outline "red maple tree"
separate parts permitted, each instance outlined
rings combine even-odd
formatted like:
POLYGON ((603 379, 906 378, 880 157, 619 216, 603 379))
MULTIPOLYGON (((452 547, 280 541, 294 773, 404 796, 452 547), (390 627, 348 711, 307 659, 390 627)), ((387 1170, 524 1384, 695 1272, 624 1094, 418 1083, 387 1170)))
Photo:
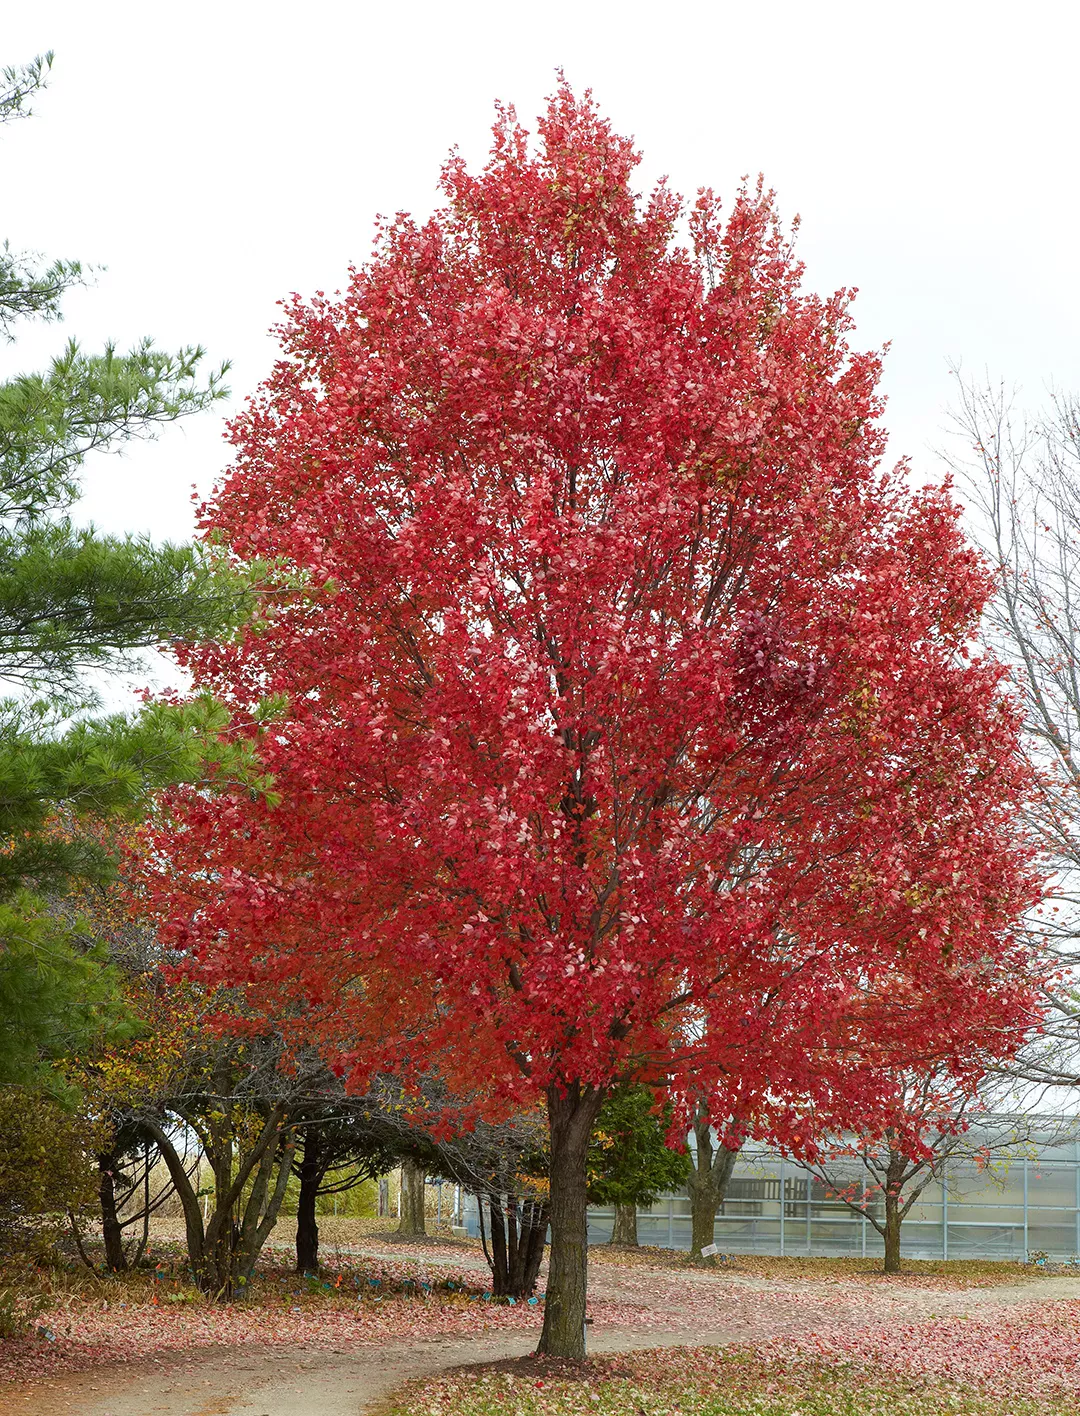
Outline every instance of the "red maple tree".
MULTIPOLYGON (((173 938, 215 976, 260 992, 301 1035, 334 1046, 355 1079, 392 1057, 511 1101, 544 1098, 550 1119, 552 1252, 541 1350, 574 1357, 584 1351, 586 1143, 602 1097, 615 1082, 663 1078, 728 1115, 766 1097, 774 1130, 800 1124, 782 1099, 803 1089, 840 1121, 874 1108, 873 1070, 861 1065, 858 1096, 837 1091, 837 1059, 947 1054, 979 1016, 982 978, 1025 964, 1010 930, 1033 885, 1014 814, 1026 784, 997 666, 968 652, 989 583, 944 491, 909 492, 902 471, 882 471, 878 358, 849 349, 849 294, 810 295, 768 193, 743 191, 725 221, 709 191, 687 209, 662 185, 645 201, 632 190, 636 151, 565 86, 550 101, 534 146, 511 112, 500 112, 490 163, 476 176, 455 156, 442 173, 447 205, 424 224, 396 218, 342 295, 288 304, 277 368, 232 428, 236 460, 202 516, 206 534, 280 569, 260 616, 235 642, 193 646, 183 657, 198 684, 223 698, 275 777, 279 801, 178 792, 156 846, 167 862, 155 886, 173 938), (288 702, 276 720, 261 724, 257 705, 271 694, 288 702)), ((1029 996, 1019 983, 998 1023, 1028 1017, 1029 996)))

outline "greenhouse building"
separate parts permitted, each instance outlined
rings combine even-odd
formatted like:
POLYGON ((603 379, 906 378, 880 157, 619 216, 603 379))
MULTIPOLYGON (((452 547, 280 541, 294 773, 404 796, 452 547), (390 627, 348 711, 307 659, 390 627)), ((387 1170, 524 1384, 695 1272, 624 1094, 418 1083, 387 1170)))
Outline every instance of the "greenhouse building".
MULTIPOLYGON (((1060 1261, 1080 1255, 1080 1140, 1059 1122, 1051 1121, 1026 1144, 991 1155, 988 1166, 955 1156, 944 1161, 942 1178, 930 1182, 905 1218, 901 1232, 901 1250, 904 1257, 933 1259, 984 1258, 1025 1261, 1032 1255, 1045 1254, 1060 1261)), ((738 1159, 715 1225, 715 1242, 722 1252, 781 1255, 872 1256, 883 1253, 883 1241, 872 1223, 849 1208, 831 1189, 797 1165, 748 1144, 738 1159)), ((640 1243, 688 1250, 690 1243, 690 1202, 684 1190, 638 1212, 640 1243)), ((611 1235, 612 1211, 590 1210, 590 1242, 602 1242, 611 1235)), ((861 1178, 856 1162, 849 1162, 848 1183, 861 1178)))
MULTIPOLYGON (((902 1256, 923 1259, 983 1258, 1024 1261, 1044 1254, 1057 1261, 1080 1256, 1080 1146, 1076 1123, 1049 1117, 1035 1128, 1026 1122, 1028 1141, 991 1152, 988 1165, 955 1155, 945 1161, 941 1178, 930 1182, 905 1218, 901 1233, 902 1256)), ((883 1242, 873 1223, 847 1206, 831 1189, 798 1165, 750 1143, 741 1153, 715 1224, 715 1241, 720 1251, 733 1254, 875 1257, 883 1253, 883 1242)), ((638 1235, 640 1244, 689 1250, 691 1234, 690 1201, 684 1189, 638 1211, 638 1235)), ((589 1243, 604 1243, 611 1237, 613 1210, 596 1207, 589 1210, 589 1243)), ((469 1233, 478 1234, 476 1201, 467 1201, 462 1218, 469 1233)), ((856 1160, 835 1175, 840 1184, 866 1177, 856 1160)))

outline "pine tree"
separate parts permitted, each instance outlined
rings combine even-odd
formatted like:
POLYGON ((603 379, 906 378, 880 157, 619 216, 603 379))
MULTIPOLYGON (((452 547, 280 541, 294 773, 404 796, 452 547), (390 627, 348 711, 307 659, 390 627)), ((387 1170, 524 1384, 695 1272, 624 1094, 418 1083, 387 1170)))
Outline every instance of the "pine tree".
POLYGON ((645 1085, 618 1088, 609 1095, 601 1109, 590 1140, 587 1163, 590 1203, 614 1207, 612 1244, 632 1247, 638 1244, 636 1217, 638 1206, 651 1206, 662 1193, 677 1189, 688 1179, 689 1156, 671 1149, 665 1142, 672 1118, 670 1105, 658 1113, 653 1092, 645 1085))
MULTIPOLYGON (((228 630, 244 609, 245 587, 219 559, 189 545, 154 545, 144 536, 109 536, 75 524, 69 513, 80 492, 80 470, 88 453, 118 447, 182 416, 206 409, 224 396, 225 366, 200 379, 201 347, 166 354, 144 339, 127 355, 111 347, 89 354, 71 340, 44 372, 21 375, 0 383, 0 1073, 0 1081, 27 1081, 42 1057, 72 1049, 119 1017, 112 977, 96 951, 83 943, 78 919, 55 903, 74 880, 107 881, 113 868, 109 849, 80 829, 80 822, 139 812, 149 788, 198 777, 206 734, 224 725, 224 714, 207 700, 181 709, 157 704, 138 714, 94 719, 85 670, 130 668, 147 648, 228 630)), ((20 319, 59 319, 61 297, 84 277, 78 262, 59 260, 43 266, 4 245, 0 250, 0 337, 12 341, 20 319)), ((27 115, 30 100, 43 86, 53 59, 51 53, 0 74, 0 125, 27 115)))

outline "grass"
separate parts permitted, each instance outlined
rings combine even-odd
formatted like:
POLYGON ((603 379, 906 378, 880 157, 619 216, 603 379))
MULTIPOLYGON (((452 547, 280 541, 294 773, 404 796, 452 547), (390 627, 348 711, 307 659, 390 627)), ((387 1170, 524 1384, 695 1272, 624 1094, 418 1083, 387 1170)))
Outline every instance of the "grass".
POLYGON ((766 1361, 750 1353, 728 1350, 681 1348, 591 1360, 571 1373, 533 1359, 470 1369, 410 1385, 380 1416, 761 1416, 1062 1416, 1076 1411, 1075 1396, 1026 1397, 933 1382, 866 1368, 810 1361, 783 1363, 766 1361))

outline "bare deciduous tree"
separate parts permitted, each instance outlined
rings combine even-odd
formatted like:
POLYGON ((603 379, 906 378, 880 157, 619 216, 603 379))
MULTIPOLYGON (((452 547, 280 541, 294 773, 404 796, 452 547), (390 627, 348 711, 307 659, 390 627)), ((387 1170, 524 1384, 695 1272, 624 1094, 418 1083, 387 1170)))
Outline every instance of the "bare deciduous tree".
POLYGON ((1053 874, 1044 900, 1030 920, 1032 937, 1055 954, 1062 975, 1048 993, 1047 1025, 1011 1070, 1037 1084, 1080 1087, 1080 754, 1080 397, 1056 394, 1040 417, 1028 418, 1018 412, 1004 387, 964 383, 957 371, 958 399, 952 418, 962 446, 945 458, 967 496, 972 534, 997 571, 999 586, 987 613, 986 632, 993 649, 1011 669, 1013 688, 1025 712, 1028 749, 1038 773, 1038 793, 1028 817, 1053 874))

